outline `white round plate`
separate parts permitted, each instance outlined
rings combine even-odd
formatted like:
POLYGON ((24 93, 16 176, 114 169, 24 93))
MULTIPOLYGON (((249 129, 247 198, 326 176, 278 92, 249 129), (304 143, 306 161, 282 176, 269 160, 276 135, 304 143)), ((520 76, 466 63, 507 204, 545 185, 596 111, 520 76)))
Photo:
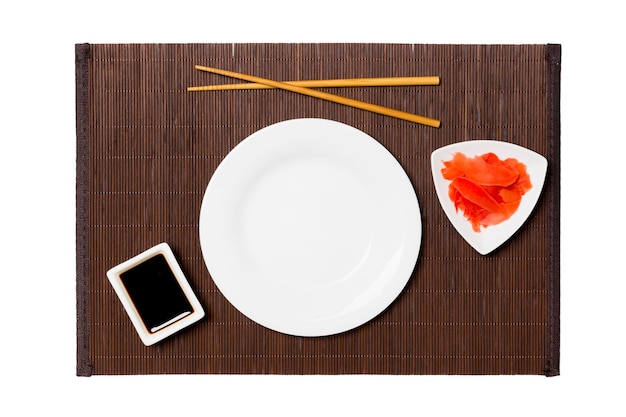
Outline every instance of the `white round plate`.
POLYGON ((302 336, 320 336, 340 333, 359 326, 377 316, 393 302, 404 288, 414 269, 419 252, 422 230, 420 211, 415 192, 407 175, 395 158, 378 142, 363 132, 342 123, 320 119, 296 119, 278 123, 257 131, 237 145, 223 160, 209 182, 202 203, 199 222, 200 244, 208 271, 222 294, 241 312, 255 322, 279 332, 302 336))

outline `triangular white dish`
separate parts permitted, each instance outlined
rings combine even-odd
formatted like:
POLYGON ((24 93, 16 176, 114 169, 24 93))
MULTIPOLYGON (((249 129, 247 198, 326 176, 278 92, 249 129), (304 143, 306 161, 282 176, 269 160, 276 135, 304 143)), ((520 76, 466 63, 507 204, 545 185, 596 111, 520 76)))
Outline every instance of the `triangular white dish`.
POLYGON ((435 150, 431 156, 431 164, 434 184, 442 208, 452 224, 462 237, 477 251, 483 255, 490 253, 508 240, 524 223, 530 215, 539 199, 544 184, 547 171, 547 160, 542 155, 523 147, 509 143, 495 140, 473 140, 453 144, 435 150), (511 217, 499 224, 481 228, 480 232, 474 231, 470 222, 464 216, 461 210, 457 211, 448 194, 448 189, 451 181, 444 178, 441 171, 444 166, 443 161, 450 161, 456 152, 461 152, 467 156, 472 157, 491 152, 495 154, 502 160, 509 158, 514 158, 525 164, 533 187, 523 195, 518 209, 511 217))

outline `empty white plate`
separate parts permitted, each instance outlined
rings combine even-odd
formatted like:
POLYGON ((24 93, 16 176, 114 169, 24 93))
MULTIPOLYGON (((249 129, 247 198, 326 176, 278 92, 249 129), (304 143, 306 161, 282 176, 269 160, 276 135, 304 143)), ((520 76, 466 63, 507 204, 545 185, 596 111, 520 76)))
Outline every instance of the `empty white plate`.
POLYGON ((419 205, 411 182, 397 160, 378 142, 363 132, 342 123, 319 119, 296 119, 275 124, 260 130, 245 139, 230 152, 216 170, 207 187, 200 211, 199 230, 202 253, 210 275, 221 292, 240 312, 261 325, 283 333, 304 336, 319 336, 335 334, 355 328, 377 316, 395 300, 410 278, 418 257, 422 231, 419 205))
POLYGON ((505 142, 493 140, 476 140, 457 143, 440 148, 434 151, 431 156, 431 166, 435 188, 442 208, 452 224, 462 237, 475 249, 482 255, 488 254, 506 242, 525 222, 533 210, 541 194, 547 170, 547 161, 542 155, 523 147, 505 142), (448 189, 451 181, 444 178, 441 171, 444 166, 443 161, 450 161, 456 152, 460 152, 471 158, 488 153, 494 153, 502 160, 509 158, 514 158, 525 165, 533 187, 523 195, 519 206, 514 214, 506 220, 498 224, 482 228, 480 232, 476 232, 461 210, 457 211, 448 194, 448 189))

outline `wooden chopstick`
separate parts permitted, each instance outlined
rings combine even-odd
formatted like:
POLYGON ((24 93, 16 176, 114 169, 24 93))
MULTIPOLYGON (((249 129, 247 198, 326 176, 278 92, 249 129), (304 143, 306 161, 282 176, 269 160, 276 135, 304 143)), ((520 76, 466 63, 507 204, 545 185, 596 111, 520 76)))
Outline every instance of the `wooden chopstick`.
POLYGON ((272 87, 294 92, 309 96, 377 113, 437 128, 440 128, 440 121, 438 120, 393 109, 378 105, 336 95, 308 88, 267 79, 255 76, 219 69, 197 65, 194 67, 199 70, 222 75, 255 83, 267 85, 272 87))
MULTIPOLYGON (((420 76, 418 77, 392 77, 370 78, 335 79, 323 80, 312 80, 282 81, 287 84, 310 88, 339 87, 401 86, 418 85, 439 85, 440 81, 439 76, 420 76)), ((187 91, 215 91, 234 90, 257 89, 272 89, 276 87, 257 83, 240 83, 238 84, 229 84, 187 87, 187 91)))

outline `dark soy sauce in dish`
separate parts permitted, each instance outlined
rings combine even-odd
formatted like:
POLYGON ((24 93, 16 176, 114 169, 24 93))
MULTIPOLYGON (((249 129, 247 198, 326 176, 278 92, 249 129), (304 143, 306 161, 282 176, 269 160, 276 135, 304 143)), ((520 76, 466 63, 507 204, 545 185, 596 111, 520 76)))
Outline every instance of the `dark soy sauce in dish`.
POLYGON ((148 331, 153 333, 182 318, 192 313, 193 309, 163 254, 157 254, 121 274, 120 278, 148 331))

